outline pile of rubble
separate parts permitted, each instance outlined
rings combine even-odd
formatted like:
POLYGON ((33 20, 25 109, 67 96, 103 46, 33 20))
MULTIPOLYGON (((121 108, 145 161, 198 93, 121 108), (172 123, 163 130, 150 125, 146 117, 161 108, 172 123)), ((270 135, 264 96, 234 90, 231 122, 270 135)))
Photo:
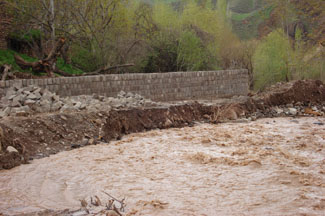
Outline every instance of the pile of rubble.
POLYGON ((261 118, 286 117, 287 116, 291 117, 300 116, 325 116, 325 103, 321 104, 306 104, 299 102, 298 102, 294 104, 289 104, 277 106, 270 107, 264 110, 258 110, 255 112, 250 114, 250 115, 249 119, 254 120, 261 118))
POLYGON ((28 115, 28 113, 34 113, 47 112, 58 111, 63 105, 63 103, 57 95, 45 89, 42 89, 35 86, 29 86, 24 88, 14 87, 11 88, 7 91, 6 96, 1 99, 0 105, 1 109, 0 113, 0 117, 6 117, 4 116, 14 115, 21 116, 28 115))
POLYGON ((317 80, 300 80, 284 83, 278 83, 269 87, 264 91, 252 96, 246 103, 247 107, 253 104, 253 107, 258 108, 249 114, 252 117, 260 118, 267 117, 302 116, 325 116, 325 85, 321 81, 317 80))
POLYGON ((63 100, 65 104, 63 108, 62 107, 63 111, 77 108, 78 110, 86 109, 91 112, 102 111, 107 111, 113 108, 116 109, 130 108, 141 107, 154 107, 162 105, 161 103, 155 102, 145 98, 138 94, 134 94, 130 92, 127 93, 122 91, 115 97, 107 97, 95 94, 91 95, 84 95, 68 97, 63 100))
MULTIPOLYGON (((204 106, 221 106, 222 118, 232 120, 243 117, 248 119, 254 120, 258 118, 269 117, 300 116, 325 116, 325 85, 320 81, 307 80, 303 81, 300 80, 287 83, 280 83, 273 86, 263 92, 249 96, 234 97, 231 99, 206 102, 200 100, 200 104, 204 106), (238 104, 242 108, 238 111, 231 111, 238 104)), ((182 101, 175 103, 160 103, 149 100, 140 95, 122 91, 115 98, 102 96, 96 94, 90 95, 84 95, 61 98, 56 94, 44 89, 34 86, 30 86, 22 88, 15 86, 8 90, 5 97, 0 100, 0 118, 8 116, 26 116, 37 113, 60 112, 73 112, 80 111, 93 112, 135 108, 140 107, 166 107, 182 105, 189 105, 194 103, 187 101, 182 101)))
POLYGON ((110 111, 112 108, 117 109, 137 107, 143 106, 148 107, 154 107, 162 104, 146 99, 141 95, 130 93, 126 93, 122 91, 118 94, 116 98, 100 96, 95 94, 93 95, 85 95, 62 98, 46 89, 43 89, 36 86, 30 86, 22 88, 16 86, 11 88, 7 91, 6 96, 1 99, 0 104, 0 117, 13 116, 26 116, 37 113, 60 112, 65 112, 86 110, 90 112, 103 111, 110 111))

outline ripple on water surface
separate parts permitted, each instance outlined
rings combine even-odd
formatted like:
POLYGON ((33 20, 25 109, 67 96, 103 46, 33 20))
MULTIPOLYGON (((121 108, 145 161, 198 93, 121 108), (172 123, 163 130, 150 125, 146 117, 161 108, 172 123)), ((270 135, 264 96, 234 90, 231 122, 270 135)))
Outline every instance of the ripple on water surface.
POLYGON ((127 211, 133 215, 236 215, 240 213, 246 215, 294 215, 301 214, 324 215, 325 207, 325 126, 314 124, 316 122, 325 122, 323 118, 303 118, 293 121, 289 118, 279 118, 277 119, 264 119, 248 123, 231 123, 215 125, 202 124, 191 127, 178 129, 158 130, 125 136, 122 140, 60 153, 47 158, 40 159, 7 171, 0 171, 0 212, 7 214, 25 213, 47 209, 59 210, 80 208, 80 200, 95 195, 106 201, 108 197, 101 191, 106 191, 117 197, 126 197, 127 211))

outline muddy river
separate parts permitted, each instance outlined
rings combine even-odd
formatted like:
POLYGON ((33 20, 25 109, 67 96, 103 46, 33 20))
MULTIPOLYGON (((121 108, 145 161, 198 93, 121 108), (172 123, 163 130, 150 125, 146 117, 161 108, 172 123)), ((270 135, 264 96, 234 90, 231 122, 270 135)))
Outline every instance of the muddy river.
POLYGON ((121 140, 60 153, 47 158, 32 161, 31 164, 23 165, 7 171, 0 171, 0 212, 10 215, 51 209, 55 210, 80 208, 80 199, 90 200, 90 196, 96 195, 103 200, 109 200, 102 190, 118 198, 126 198, 126 215, 297 215, 325 215, 325 132, 325 118, 277 118, 275 119, 264 119, 249 123, 201 124, 191 127, 178 129, 158 130, 126 136, 121 140))

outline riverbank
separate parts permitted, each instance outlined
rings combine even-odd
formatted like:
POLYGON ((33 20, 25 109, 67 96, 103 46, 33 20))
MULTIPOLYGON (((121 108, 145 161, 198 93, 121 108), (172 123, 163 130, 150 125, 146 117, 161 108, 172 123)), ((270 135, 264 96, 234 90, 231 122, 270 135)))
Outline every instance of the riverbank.
POLYGON ((189 126, 199 122, 211 123, 215 124, 228 121, 241 122, 249 122, 260 118, 289 116, 293 117, 302 116, 324 116, 325 108, 325 87, 321 81, 297 81, 292 83, 279 84, 259 94, 244 97, 211 101, 192 102, 186 101, 174 103, 159 103, 146 100, 140 96, 127 96, 127 93, 123 93, 120 98, 106 98, 98 96, 58 99, 58 101, 63 101, 61 107, 67 106, 67 109, 50 112, 48 110, 36 109, 21 116, 13 115, 0 119, 0 126, 1 130, 0 137, 1 146, 0 151, 0 169, 9 169, 37 158, 41 158, 64 151, 104 142, 108 143, 112 140, 119 139, 124 135, 132 133, 160 129, 189 126))

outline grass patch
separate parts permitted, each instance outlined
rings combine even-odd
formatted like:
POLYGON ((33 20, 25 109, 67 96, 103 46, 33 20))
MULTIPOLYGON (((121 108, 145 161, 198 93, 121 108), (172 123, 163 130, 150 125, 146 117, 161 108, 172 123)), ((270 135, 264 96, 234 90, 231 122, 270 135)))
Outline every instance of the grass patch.
POLYGON ((0 65, 7 64, 8 64, 12 65, 14 70, 24 72, 31 72, 31 70, 22 70, 16 63, 14 59, 14 55, 17 54, 22 57, 25 61, 30 62, 37 61, 37 59, 24 54, 19 54, 16 52, 12 50, 1 50, 0 48, 0 65))
POLYGON ((58 58, 57 63, 57 67, 61 70, 66 72, 70 74, 80 74, 84 73, 83 71, 79 69, 74 67, 70 64, 65 64, 63 59, 62 58, 58 58))

